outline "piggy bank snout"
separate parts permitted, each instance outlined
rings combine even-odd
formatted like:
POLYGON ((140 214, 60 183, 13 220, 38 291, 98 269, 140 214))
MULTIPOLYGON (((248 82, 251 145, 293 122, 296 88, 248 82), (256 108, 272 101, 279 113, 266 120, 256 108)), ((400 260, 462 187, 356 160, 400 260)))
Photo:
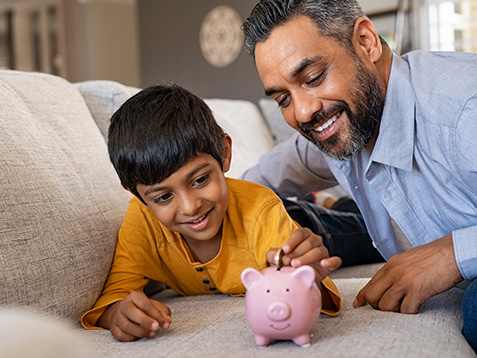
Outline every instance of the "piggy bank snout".
POLYGON ((273 321, 283 321, 289 319, 291 315, 291 308, 286 302, 282 301, 275 301, 268 306, 266 310, 266 314, 269 319, 273 321))

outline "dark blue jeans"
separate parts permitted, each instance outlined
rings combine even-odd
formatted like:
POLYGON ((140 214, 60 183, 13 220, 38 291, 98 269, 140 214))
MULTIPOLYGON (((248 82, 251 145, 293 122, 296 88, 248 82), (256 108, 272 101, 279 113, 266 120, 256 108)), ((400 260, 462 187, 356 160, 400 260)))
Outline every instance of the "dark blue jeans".
POLYGON ((465 337, 476 353, 477 353, 477 280, 474 280, 467 288, 464 294, 462 304, 463 323, 463 327, 462 332, 465 337))
POLYGON ((286 199, 282 199, 286 209, 290 216, 299 223, 302 227, 306 227, 323 238, 324 245, 328 248, 330 256, 339 256, 343 261, 342 266, 348 266, 368 263, 383 262, 384 259, 374 246, 365 226, 364 221, 354 202, 350 199, 340 199, 331 210, 320 207, 308 201, 291 201, 286 199))

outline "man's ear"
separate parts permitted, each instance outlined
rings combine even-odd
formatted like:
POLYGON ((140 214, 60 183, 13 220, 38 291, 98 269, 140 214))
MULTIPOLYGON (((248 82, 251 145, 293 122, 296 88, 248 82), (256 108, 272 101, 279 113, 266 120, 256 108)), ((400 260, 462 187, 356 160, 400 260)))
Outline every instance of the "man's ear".
POLYGON ((382 46, 380 38, 372 22, 368 18, 360 17, 355 23, 352 42, 356 51, 360 57, 364 57, 373 63, 375 63, 381 58, 382 52, 382 46))
POLYGON ((224 136, 224 147, 222 157, 223 171, 224 173, 228 171, 230 169, 232 156, 232 139, 229 134, 225 133, 224 136))

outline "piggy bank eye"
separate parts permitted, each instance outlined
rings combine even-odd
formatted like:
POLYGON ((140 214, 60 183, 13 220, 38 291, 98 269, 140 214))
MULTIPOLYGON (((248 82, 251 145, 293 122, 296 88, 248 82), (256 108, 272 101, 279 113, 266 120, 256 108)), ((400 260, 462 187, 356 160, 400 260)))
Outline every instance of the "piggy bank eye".
POLYGON ((266 292, 269 293, 270 293, 270 290, 268 288, 266 292))
POLYGON ((289 292, 290 291, 289 288, 286 288, 286 292, 289 292))

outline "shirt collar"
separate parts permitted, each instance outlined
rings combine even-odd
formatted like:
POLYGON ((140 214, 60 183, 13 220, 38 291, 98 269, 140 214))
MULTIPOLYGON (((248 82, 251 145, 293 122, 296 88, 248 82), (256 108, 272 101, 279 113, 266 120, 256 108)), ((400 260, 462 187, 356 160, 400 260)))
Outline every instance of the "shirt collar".
POLYGON ((370 162, 376 162, 404 170, 408 171, 412 170, 414 145, 415 117, 415 101, 408 63, 405 59, 393 54, 393 58, 391 71, 387 88, 386 99, 377 140, 372 153, 370 162))

